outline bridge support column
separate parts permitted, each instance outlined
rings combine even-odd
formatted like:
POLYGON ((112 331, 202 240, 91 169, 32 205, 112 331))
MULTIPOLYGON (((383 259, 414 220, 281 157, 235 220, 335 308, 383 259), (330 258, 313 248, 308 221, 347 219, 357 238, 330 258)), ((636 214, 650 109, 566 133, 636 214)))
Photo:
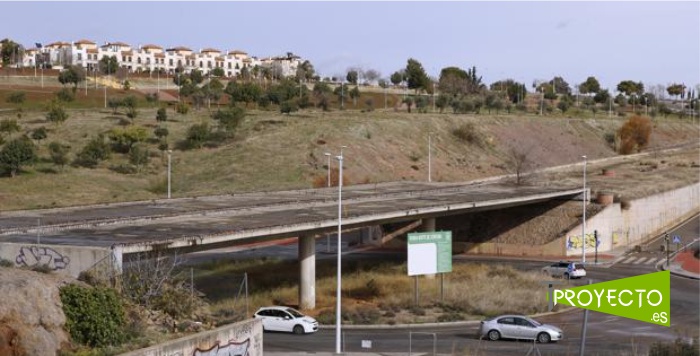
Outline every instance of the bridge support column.
POLYGON ((316 260, 315 255, 315 241, 314 236, 300 236, 298 239, 298 246, 300 267, 299 290, 299 308, 302 310, 315 309, 315 264, 316 260))
POLYGON ((424 232, 431 232, 435 231, 436 227, 436 222, 435 218, 423 218, 422 221, 421 230, 424 232))

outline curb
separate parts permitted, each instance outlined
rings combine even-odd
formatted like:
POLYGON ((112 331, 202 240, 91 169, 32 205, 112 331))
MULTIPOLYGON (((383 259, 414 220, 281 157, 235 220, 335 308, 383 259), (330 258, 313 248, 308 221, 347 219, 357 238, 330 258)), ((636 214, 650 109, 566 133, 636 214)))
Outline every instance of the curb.
POLYGON ((700 280, 700 274, 693 273, 688 271, 685 271, 679 264, 674 261, 677 254, 683 251, 688 247, 700 241, 700 238, 692 241, 673 253, 669 258, 670 263, 667 269, 665 261, 660 262, 656 266, 656 270, 669 270, 672 275, 679 277, 692 279, 696 280, 700 280), (675 266, 677 268, 672 268, 675 266))
MULTIPOLYGON (((408 329, 436 327, 461 326, 468 326, 480 324, 483 319, 481 320, 457 321, 458 322, 427 323, 405 324, 387 324, 365 325, 358 325, 354 324, 342 325, 342 329, 358 330, 375 329, 408 329)), ((559 314, 579 309, 575 307, 568 307, 559 311, 553 312, 547 312, 530 315, 528 315, 529 317, 536 318, 544 316, 559 314)), ((327 330, 335 328, 335 325, 319 325, 318 328, 327 330)))

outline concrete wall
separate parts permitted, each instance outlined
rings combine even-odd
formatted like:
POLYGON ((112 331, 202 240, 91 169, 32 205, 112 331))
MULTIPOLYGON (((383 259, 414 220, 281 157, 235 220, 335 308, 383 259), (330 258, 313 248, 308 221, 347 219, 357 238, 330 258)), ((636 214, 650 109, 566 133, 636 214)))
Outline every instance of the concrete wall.
POLYGON ((112 258, 112 252, 110 249, 90 247, 55 245, 33 244, 0 243, 0 259, 8 260, 14 262, 17 267, 31 267, 39 265, 45 265, 56 272, 70 275, 76 278, 83 271, 103 265, 107 266, 111 266, 112 258))
MULTIPOLYGON (((696 184, 671 191, 631 201, 625 209, 618 203, 607 206, 604 210, 587 220, 586 227, 586 253, 593 252, 595 248, 595 241, 593 235, 594 230, 598 231, 599 244, 598 251, 609 251, 620 246, 631 247, 641 243, 648 239, 663 233, 668 227, 682 222, 700 211, 700 182, 696 184)), ((582 227, 579 225, 571 230, 566 237, 566 256, 582 255, 582 227)))
MULTIPOLYGON (((622 247, 630 248, 664 232, 664 229, 679 223, 700 212, 700 183, 632 201, 624 209, 620 203, 613 203, 594 215, 587 217, 586 228, 586 255, 595 253, 594 230, 598 232, 599 243, 598 248, 599 253, 622 247)), ((542 244, 537 243, 525 244, 514 241, 498 242, 499 238, 481 242, 454 242, 453 252, 462 253, 522 256, 580 256, 582 252, 582 226, 579 224, 572 228, 562 237, 548 243, 542 244)), ((536 231, 527 227, 528 222, 522 222, 522 224, 512 229, 522 236, 535 237, 536 231)))
POLYGON ((162 344, 126 353, 119 356, 225 356, 263 356, 263 338, 262 321, 254 319, 227 325, 213 330, 203 332, 167 342, 162 344))

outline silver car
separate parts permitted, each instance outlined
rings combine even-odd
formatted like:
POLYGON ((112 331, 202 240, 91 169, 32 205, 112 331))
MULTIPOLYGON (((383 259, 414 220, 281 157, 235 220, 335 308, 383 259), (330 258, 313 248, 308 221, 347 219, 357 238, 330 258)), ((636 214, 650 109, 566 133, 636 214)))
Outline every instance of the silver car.
POLYGON ((586 269, 582 264, 573 262, 566 262, 560 261, 549 265, 542 268, 543 273, 555 277, 567 279, 579 278, 586 277, 586 269))
POLYGON ((481 322, 479 333, 480 338, 486 337, 490 340, 494 341, 502 338, 515 339, 523 339, 536 340, 541 343, 546 343, 563 339, 563 331, 557 327, 550 325, 541 323, 529 317, 520 315, 501 315, 481 322))

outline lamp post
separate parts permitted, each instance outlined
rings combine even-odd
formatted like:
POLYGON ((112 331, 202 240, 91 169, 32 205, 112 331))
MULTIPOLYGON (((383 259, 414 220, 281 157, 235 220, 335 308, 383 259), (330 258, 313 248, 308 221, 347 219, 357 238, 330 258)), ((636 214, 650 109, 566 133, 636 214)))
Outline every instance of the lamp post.
POLYGON ((171 197, 171 158, 172 150, 169 149, 167 152, 168 154, 168 162, 167 181, 167 198, 170 199, 171 197))
POLYGON ((330 165, 331 153, 326 152, 324 155, 327 156, 327 187, 331 187, 331 176, 330 165))
POLYGON ((583 170, 583 203, 582 236, 582 264, 585 265, 586 259, 585 251, 586 243, 585 226, 586 228, 586 207, 587 203, 586 182, 586 176, 587 156, 583 155, 582 158, 584 159, 583 170))
POLYGON ((339 169, 338 196, 338 220, 337 243, 337 284, 336 307, 336 354, 341 354, 341 285, 342 287, 341 278, 341 255, 342 211, 342 184, 343 162, 342 146, 340 155, 336 157, 338 159, 339 169))
POLYGON ((428 182, 431 182, 431 136, 429 133, 428 139, 429 137, 428 148, 428 182))

